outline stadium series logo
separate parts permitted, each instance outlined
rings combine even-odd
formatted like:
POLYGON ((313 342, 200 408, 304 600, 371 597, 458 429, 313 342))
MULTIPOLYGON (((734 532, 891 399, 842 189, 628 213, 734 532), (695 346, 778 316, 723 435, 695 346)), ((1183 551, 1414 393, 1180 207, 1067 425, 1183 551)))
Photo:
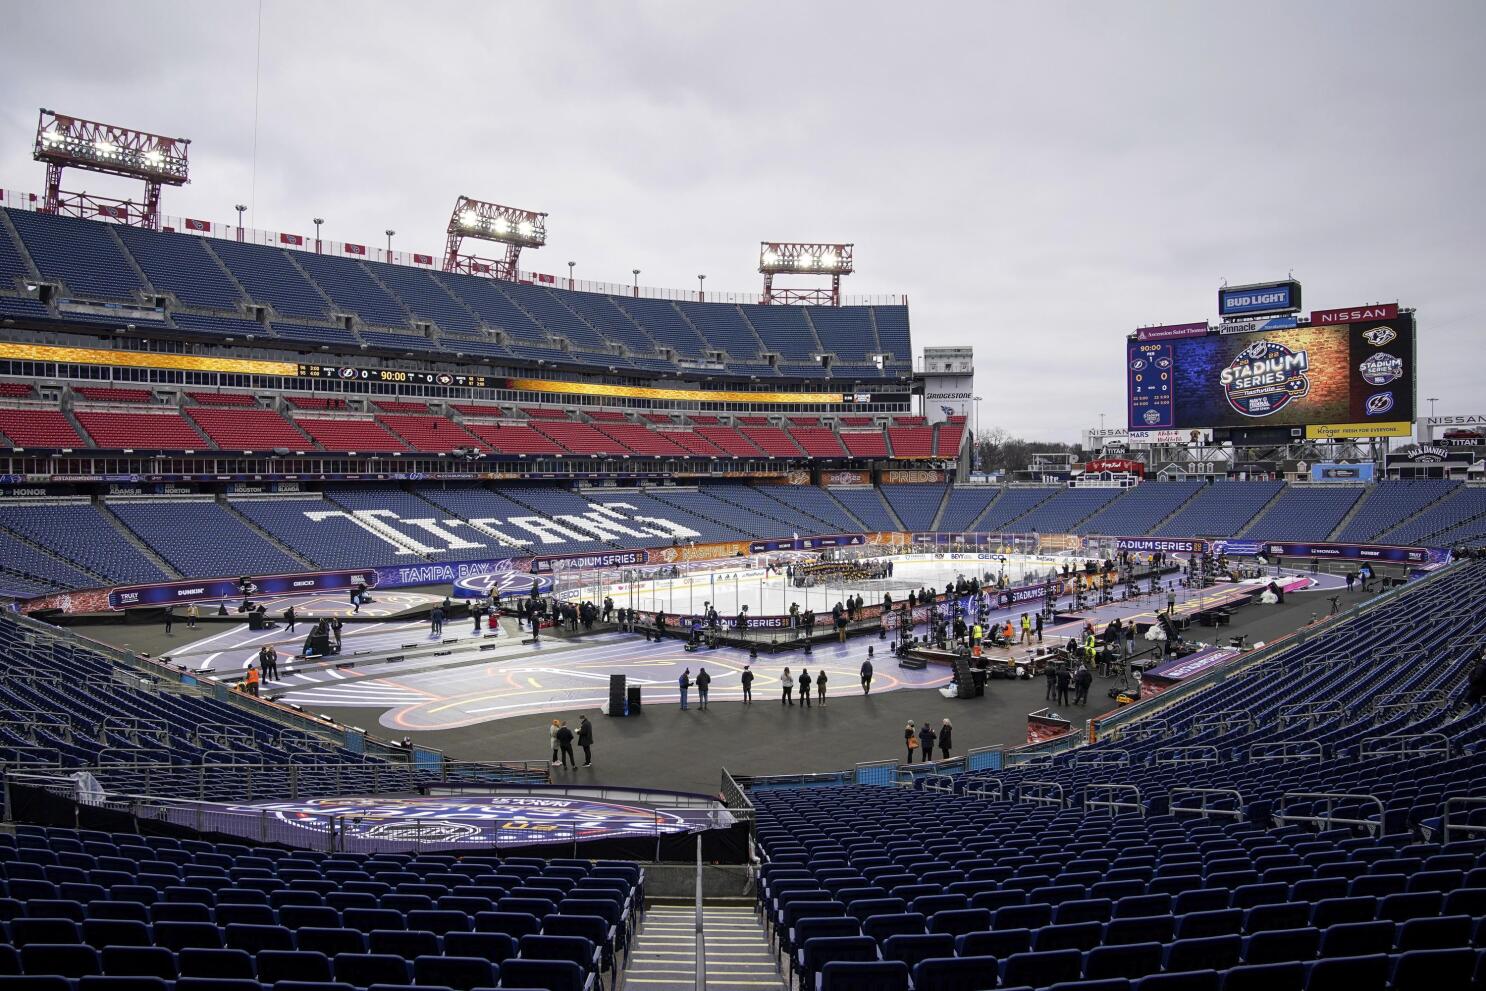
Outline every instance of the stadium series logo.
POLYGON ((1251 417, 1268 416, 1282 409, 1292 401, 1303 397, 1309 393, 1308 366, 1308 352, 1294 350, 1282 343, 1265 340, 1247 346, 1219 375, 1229 406, 1243 415, 1251 417))
POLYGON ((322 833, 333 826, 346 838, 424 844, 556 843, 602 837, 671 835, 707 826, 706 816, 697 824, 674 812, 610 801, 594 801, 535 795, 481 795, 416 798, 329 798, 229 807, 229 811, 267 814, 289 826, 322 833))
POLYGON ((1369 385, 1380 386, 1393 382, 1403 375, 1403 361, 1401 357, 1383 352, 1379 352, 1364 360, 1359 366, 1360 375, 1369 385))

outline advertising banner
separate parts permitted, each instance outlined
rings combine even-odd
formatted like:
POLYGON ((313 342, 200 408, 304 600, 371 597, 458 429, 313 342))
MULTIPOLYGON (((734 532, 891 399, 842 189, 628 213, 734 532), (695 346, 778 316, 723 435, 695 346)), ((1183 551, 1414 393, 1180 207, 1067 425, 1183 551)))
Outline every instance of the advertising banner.
POLYGON ((819 477, 819 483, 823 486, 871 486, 871 472, 867 470, 828 470, 821 473, 819 477))
POLYGON ((1133 431, 1337 425, 1335 436, 1373 436, 1406 435, 1415 410, 1414 365, 1415 328, 1410 313, 1393 320, 1261 330, 1243 334, 1213 335, 1159 342, 1127 342, 1128 426, 1133 431))
POLYGON ((1192 428, 1182 429, 1150 430, 1132 430, 1127 434, 1132 443, 1169 445, 1174 444, 1186 444, 1203 445, 1213 443, 1213 434, 1212 429, 1192 428))
POLYGON ((1370 561, 1417 564, 1427 562, 1431 559, 1429 549, 1421 547, 1328 543, 1311 543, 1263 541, 1261 553, 1268 557, 1302 557, 1356 561, 1370 561))
POLYGON ((566 571, 632 567, 646 564, 650 560, 647 552, 641 549, 600 553, 580 553, 540 556, 532 559, 531 568, 533 573, 553 573, 566 571))
POLYGON ((1201 553, 1207 545, 1204 540, 1137 537, 1115 537, 1115 550, 1143 553, 1163 552, 1168 553, 1201 553))
POLYGON ((1295 311, 1301 309, 1301 286, 1297 281, 1289 280, 1280 282, 1220 288, 1218 292, 1218 312, 1220 316, 1238 316, 1295 311))
POLYGON ((1192 323, 1138 328, 1136 332, 1136 339, 1142 341, 1155 341, 1206 335, 1210 329, 1209 324, 1205 321, 1192 323))
POLYGON ((1371 462, 1354 464, 1334 463, 1317 463, 1310 467, 1311 480, 1328 482, 1371 481, 1374 477, 1374 466, 1371 462))
POLYGON ((940 470, 920 469, 890 469, 880 472, 880 483, 885 484, 941 484, 946 481, 946 473, 940 470))
POLYGON ((1241 654, 1240 649, 1223 647, 1208 647, 1197 651, 1184 657, 1168 661, 1146 670, 1141 677, 1158 677, 1173 681, 1177 681, 1192 677, 1231 660, 1241 654))
POLYGON ((455 583, 465 578, 474 576, 499 575, 528 571, 530 567, 530 558, 506 558, 440 563, 421 563, 414 565, 392 566, 375 569, 377 578, 377 587, 385 589, 426 585, 455 583))
POLYGON ((1311 439, 1357 439, 1375 437, 1393 437, 1410 436, 1412 430, 1409 421, 1390 420, 1370 422, 1311 425, 1306 426, 1306 438, 1311 439))
POLYGON ((1337 309, 1312 311, 1310 315, 1310 321, 1313 325, 1322 326, 1336 324, 1348 324, 1376 320, 1391 320, 1398 317, 1399 312, 1397 303, 1390 303, 1337 309))
MULTIPOLYGON (((138 607, 161 607, 174 603, 234 598, 243 594, 238 578, 122 586, 110 590, 107 599, 108 609, 121 610, 138 607)), ((349 589, 362 582, 370 588, 378 587, 378 569, 367 569, 359 571, 341 571, 260 577, 250 577, 247 591, 250 596, 267 596, 349 589)))

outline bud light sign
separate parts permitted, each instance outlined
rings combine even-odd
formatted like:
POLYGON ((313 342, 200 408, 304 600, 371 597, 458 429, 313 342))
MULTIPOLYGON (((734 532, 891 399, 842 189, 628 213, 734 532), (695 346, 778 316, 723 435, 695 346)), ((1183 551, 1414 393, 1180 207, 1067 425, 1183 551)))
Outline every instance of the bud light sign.
POLYGON ((1218 310, 1221 317, 1297 311, 1301 308, 1301 285, 1293 280, 1283 282, 1220 288, 1218 295, 1218 310))

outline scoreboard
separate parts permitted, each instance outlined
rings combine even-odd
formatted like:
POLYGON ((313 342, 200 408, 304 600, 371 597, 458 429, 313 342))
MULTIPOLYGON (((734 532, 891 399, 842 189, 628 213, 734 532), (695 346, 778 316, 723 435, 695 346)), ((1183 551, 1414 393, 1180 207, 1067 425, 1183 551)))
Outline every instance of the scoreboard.
POLYGON ((1388 318, 1322 325, 1262 325, 1235 333, 1216 332, 1170 340, 1128 340, 1126 362, 1129 430, 1135 431, 1277 427, 1304 427, 1311 437, 1407 436, 1415 416, 1415 326, 1412 312, 1396 313, 1388 318))

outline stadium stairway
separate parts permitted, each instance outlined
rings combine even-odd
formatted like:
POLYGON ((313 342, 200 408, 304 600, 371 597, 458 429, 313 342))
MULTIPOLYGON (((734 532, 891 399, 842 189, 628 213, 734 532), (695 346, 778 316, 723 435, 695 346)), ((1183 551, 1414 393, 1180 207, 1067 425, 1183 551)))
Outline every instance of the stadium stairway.
POLYGON ((1239 528, 1235 532, 1235 536, 1241 537, 1253 527, 1283 498, 1288 490, 1288 486, 1283 486, 1265 503, 1239 528))
POLYGON ((88 446, 94 446, 95 443, 91 437, 84 429, 77 417, 75 411, 70 404, 64 404, 60 407, 60 411, 68 423, 77 434, 87 442, 88 446))
MULTIPOLYGON (((890 519, 894 521, 897 530, 901 532, 908 529, 896 512, 892 505, 883 493, 882 488, 874 486, 872 490, 883 506, 890 519)), ((946 491, 950 488, 946 485, 946 491)))
POLYGON ((1197 498, 1203 490, 1200 486, 1193 491, 1189 497, 1173 508, 1171 512, 1148 528, 1150 533, 1155 533, 1184 511, 1193 499, 1197 498))
POLYGON ((930 529, 937 532, 950 503, 950 496, 953 490, 953 485, 945 485, 942 497, 939 506, 934 515, 930 529))
POLYGON ((133 547, 143 556, 172 579, 184 579, 184 575, 143 541, 119 518, 111 510, 103 498, 94 498, 93 503, 100 515, 104 519, 133 547))
POLYGON ((1327 541, 1335 541, 1339 539, 1340 535, 1351 523, 1356 516, 1360 513, 1367 502, 1371 493, 1371 489, 1364 489, 1362 496, 1355 501, 1342 518, 1327 536, 1327 541))
MULTIPOLYGON (((711 991, 768 989, 784 991, 786 986, 776 966, 775 956, 757 916, 748 906, 703 906, 706 987, 711 991)), ((656 991, 691 991, 695 986, 696 957, 695 916, 694 905, 655 905, 648 909, 632 943, 629 962, 623 973, 623 986, 656 991)))
POLYGON ((306 571, 317 571, 319 566, 279 539, 260 525, 237 510, 224 494, 219 494, 216 501, 227 513, 238 518, 247 528, 288 557, 302 565, 306 571))

